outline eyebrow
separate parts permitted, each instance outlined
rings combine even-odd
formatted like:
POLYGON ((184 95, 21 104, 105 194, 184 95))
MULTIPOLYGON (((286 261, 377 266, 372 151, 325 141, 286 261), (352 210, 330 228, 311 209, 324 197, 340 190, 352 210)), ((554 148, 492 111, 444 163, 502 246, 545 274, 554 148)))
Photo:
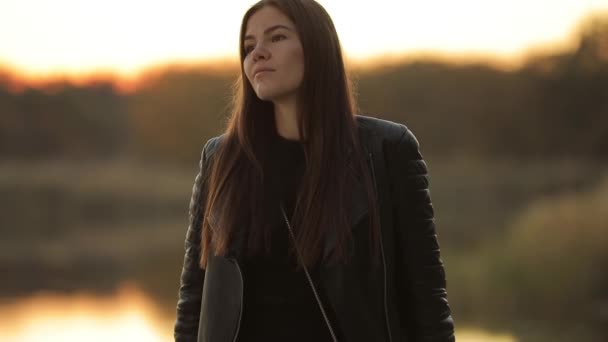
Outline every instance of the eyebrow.
MULTIPOLYGON (((292 29, 286 26, 279 24, 280 25, 275 25, 270 27, 265 30, 264 31, 264 35, 265 35, 273 31, 282 28, 290 31, 294 31, 292 29)), ((255 39, 254 36, 250 35, 246 35, 244 39, 244 40, 255 39)))

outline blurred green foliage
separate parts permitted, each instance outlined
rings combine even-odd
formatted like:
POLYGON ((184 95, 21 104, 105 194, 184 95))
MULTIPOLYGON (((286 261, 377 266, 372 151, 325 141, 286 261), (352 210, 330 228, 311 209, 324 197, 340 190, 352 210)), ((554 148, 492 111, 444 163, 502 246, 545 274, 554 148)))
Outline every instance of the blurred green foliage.
POLYGON ((468 252, 454 253, 450 251, 442 257, 448 260, 449 292, 452 305, 458 308, 463 317, 490 326, 509 327, 513 329, 521 328, 522 322, 535 327, 531 330, 551 332, 552 341, 571 341, 573 331, 582 330, 590 340, 604 340, 608 334, 608 253, 608 174, 606 174, 596 187, 591 190, 566 192, 558 195, 540 197, 527 203, 523 210, 512 218, 506 231, 491 238, 487 238, 482 245, 468 252))

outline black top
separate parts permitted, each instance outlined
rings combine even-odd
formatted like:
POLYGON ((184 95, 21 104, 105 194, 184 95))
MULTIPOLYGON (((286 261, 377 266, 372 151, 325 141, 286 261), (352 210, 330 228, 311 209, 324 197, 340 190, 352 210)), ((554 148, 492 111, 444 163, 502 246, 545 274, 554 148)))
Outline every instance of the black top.
MULTIPOLYGON (((298 141, 286 139, 277 134, 273 139, 271 158, 265 165, 265 188, 275 200, 267 202, 277 208, 270 208, 272 228, 270 255, 261 252, 253 256, 249 256, 242 264, 242 268, 244 287, 243 310, 238 338, 238 342, 261 341, 269 342, 276 341, 316 341, 321 342, 332 341, 328 328, 303 270, 296 272, 297 259, 295 255, 289 257, 288 250, 293 244, 278 204, 282 200, 289 219, 294 208, 296 191, 305 169, 305 162, 302 144, 298 141)), ((318 287, 318 269, 309 270, 326 311, 331 310, 325 299, 322 288, 318 287)), ((332 319, 332 327, 336 329, 336 325, 332 319)))

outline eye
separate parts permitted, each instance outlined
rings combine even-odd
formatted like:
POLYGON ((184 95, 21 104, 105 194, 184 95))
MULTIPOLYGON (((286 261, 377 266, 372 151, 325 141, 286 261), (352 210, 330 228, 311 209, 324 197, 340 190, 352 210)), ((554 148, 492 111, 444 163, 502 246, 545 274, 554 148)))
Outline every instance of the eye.
POLYGON ((282 34, 277 34, 272 36, 272 40, 273 42, 281 40, 286 38, 286 36, 282 34), (281 38, 283 39, 278 39, 281 38))
POLYGON ((249 45, 247 47, 246 45, 243 49, 244 52, 246 56, 248 54, 253 50, 253 46, 249 45))

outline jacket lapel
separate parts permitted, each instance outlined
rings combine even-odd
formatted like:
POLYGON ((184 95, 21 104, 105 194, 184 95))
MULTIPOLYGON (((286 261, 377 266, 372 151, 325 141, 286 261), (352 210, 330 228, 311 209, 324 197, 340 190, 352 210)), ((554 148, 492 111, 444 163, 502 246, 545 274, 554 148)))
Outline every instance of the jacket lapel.
MULTIPOLYGON (((364 183, 361 179, 357 179, 349 194, 350 202, 347 210, 347 215, 350 227, 354 229, 363 218, 369 212, 367 194, 364 183)), ((334 248, 336 247, 337 239, 337 235, 335 229, 330 229, 327 233, 323 254, 323 260, 326 261, 334 248)))

